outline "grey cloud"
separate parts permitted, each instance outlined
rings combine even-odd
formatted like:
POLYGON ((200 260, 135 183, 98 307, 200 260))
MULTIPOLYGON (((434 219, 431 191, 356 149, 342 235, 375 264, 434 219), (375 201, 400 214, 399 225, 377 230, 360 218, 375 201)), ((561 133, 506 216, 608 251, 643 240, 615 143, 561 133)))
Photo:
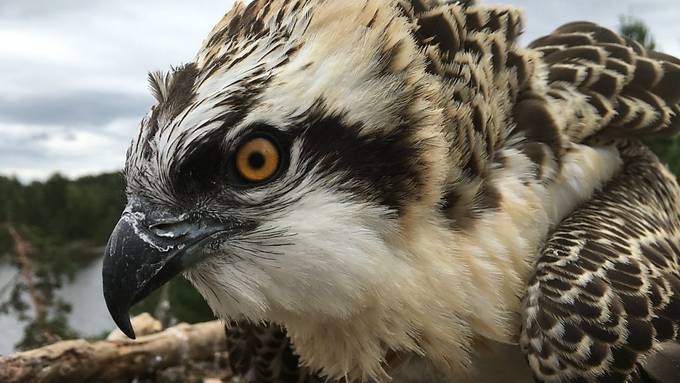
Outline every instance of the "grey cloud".
POLYGON ((0 18, 11 20, 34 20, 49 17, 70 16, 74 14, 87 14, 100 13, 102 9, 116 9, 128 2, 127 0, 43 0, 21 0, 17 1, 4 1, 0 2, 0 18))
POLYGON ((231 0, 148 0, 140 1, 118 0, 0 0, 0 115, 0 173, 17 175, 23 180, 43 178, 56 171, 72 176, 119 169, 124 161, 125 149, 152 101, 147 91, 146 74, 149 70, 166 69, 172 65, 190 60, 207 32, 231 6, 231 0))
POLYGON ((647 24, 655 38, 659 49, 671 54, 680 55, 680 42, 677 38, 680 33, 680 25, 677 21, 680 11, 680 3, 676 0, 573 0, 568 1, 548 0, 496 0, 482 2, 487 3, 501 3, 513 5, 524 9, 526 31, 522 39, 523 44, 549 33, 561 25, 569 22, 582 20, 595 22, 610 29, 617 30, 620 23, 620 16, 631 15, 640 19, 647 24))
POLYGON ((68 13, 76 9, 81 9, 84 7, 89 7, 96 6, 99 1, 77 0, 61 0, 57 1, 47 0, 31 0, 29 1, 6 1, 0 2, 0 18, 9 19, 27 19, 44 16, 49 14, 68 13))
POLYGON ((34 125, 97 126, 121 118, 142 117, 152 102, 151 97, 135 94, 117 93, 102 91, 84 91, 57 95, 32 95, 27 97, 12 99, 0 97, 0 122, 11 123, 20 123, 34 125))
POLYGON ((45 152, 32 145, 27 145, 27 142, 20 142, 24 140, 12 141, 0 143, 0 163, 7 164, 13 164, 18 161, 31 160, 29 161, 39 162, 48 158, 45 152))
MULTIPOLYGON (((23 180, 46 176, 55 171, 73 175, 120 167, 126 147, 139 120, 151 104, 146 88, 145 73, 150 70, 166 69, 171 65, 190 60, 207 32, 231 6, 231 0, 142 0, 0 0, 0 33, 9 33, 16 41, 3 40, 0 49, 0 128, 11 129, 0 141, 0 173, 24 172, 23 180), (93 135, 84 140, 83 131, 93 135)), ((675 55, 680 55, 679 1, 672 0, 478 0, 487 4, 509 4, 525 8, 527 29, 522 44, 550 32, 560 25, 574 20, 590 20, 610 28, 617 28, 619 15, 632 13, 648 24, 661 49, 675 55)))

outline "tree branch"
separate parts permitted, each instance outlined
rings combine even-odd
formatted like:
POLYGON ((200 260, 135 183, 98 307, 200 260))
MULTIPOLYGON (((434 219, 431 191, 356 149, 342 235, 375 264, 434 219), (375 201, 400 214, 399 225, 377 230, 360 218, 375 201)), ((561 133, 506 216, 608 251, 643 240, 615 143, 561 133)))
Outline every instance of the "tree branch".
POLYGON ((111 382, 128 381, 132 378, 161 369, 182 364, 187 361, 200 361, 213 360, 215 353, 225 351, 226 343, 223 323, 219 321, 212 321, 193 325, 183 323, 154 334, 143 336, 135 340, 90 342, 83 340, 64 341, 30 351, 17 353, 0 358, 0 382, 41 382, 88 381, 92 380, 111 382))
POLYGON ((29 292, 29 294, 33 302, 35 310, 35 318, 38 320, 44 319, 45 315, 45 309, 42 298, 35 287, 33 279, 32 264, 29 258, 29 254, 32 249, 31 243, 24 239, 12 224, 8 224, 7 229, 14 242, 15 251, 20 263, 20 271, 26 282, 29 292))

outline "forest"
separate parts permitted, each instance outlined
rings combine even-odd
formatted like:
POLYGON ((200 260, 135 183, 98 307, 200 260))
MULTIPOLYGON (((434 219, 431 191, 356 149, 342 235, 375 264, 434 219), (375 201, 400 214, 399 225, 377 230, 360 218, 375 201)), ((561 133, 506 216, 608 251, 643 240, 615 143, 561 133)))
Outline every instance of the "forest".
MULTIPOLYGON (((15 178, 0 175, 0 262, 16 265, 17 273, 6 285, 0 287, 0 297, 5 297, 4 301, 0 301, 0 315, 14 315, 29 323, 20 343, 16 345, 17 349, 30 349, 62 339, 79 337, 77 330, 70 327, 66 318, 71 308, 54 293, 67 279, 72 278, 79 269, 100 257, 111 230, 119 218, 125 203, 123 179, 121 173, 109 173, 70 180, 57 174, 44 181, 39 181, 23 184, 15 178)), ((200 296, 182 278, 177 278, 168 288, 153 295, 136 307, 135 313, 149 311, 165 319, 165 326, 176 321, 197 322, 212 319, 212 315, 200 296), (160 294, 166 294, 172 303, 168 313, 159 312, 160 294)))

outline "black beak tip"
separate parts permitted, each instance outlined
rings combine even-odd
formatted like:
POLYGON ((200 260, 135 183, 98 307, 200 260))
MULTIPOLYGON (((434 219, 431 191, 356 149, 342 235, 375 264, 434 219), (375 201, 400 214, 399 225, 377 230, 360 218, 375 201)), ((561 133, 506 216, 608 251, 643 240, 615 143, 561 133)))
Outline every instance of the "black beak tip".
POLYGON ((127 337, 131 339, 136 339, 133 327, 131 323, 130 317, 128 312, 129 304, 120 304, 119 300, 112 299, 108 299, 106 288, 105 291, 105 301, 109 312, 111 317, 116 325, 127 337))
POLYGON ((134 340, 136 338, 134 330, 132 326, 130 318, 127 312, 121 312, 114 316, 112 315, 115 323, 122 332, 129 338, 134 340))

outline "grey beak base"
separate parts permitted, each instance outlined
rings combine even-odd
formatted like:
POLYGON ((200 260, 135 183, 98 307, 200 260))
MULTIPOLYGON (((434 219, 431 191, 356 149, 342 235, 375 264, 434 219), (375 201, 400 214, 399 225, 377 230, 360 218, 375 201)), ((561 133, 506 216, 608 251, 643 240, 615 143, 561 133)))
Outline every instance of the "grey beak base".
POLYGON ((133 340, 135 336, 128 314, 130 307, 167 282, 186 268, 201 260, 202 246, 217 235, 227 232, 227 227, 219 222, 183 219, 148 222, 144 214, 126 210, 113 230, 105 250, 102 273, 103 279, 103 292, 107 307, 114 321, 121 331, 133 340))

